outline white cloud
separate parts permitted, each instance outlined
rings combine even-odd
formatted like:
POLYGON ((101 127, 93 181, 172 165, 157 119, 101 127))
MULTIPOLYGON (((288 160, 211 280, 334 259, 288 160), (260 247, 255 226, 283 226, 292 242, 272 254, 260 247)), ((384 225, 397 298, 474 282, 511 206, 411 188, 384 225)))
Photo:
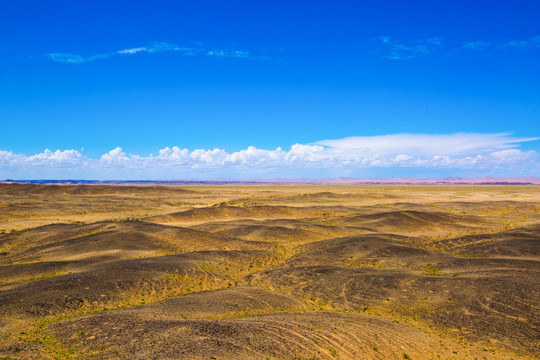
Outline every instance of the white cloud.
POLYGON ((494 158, 502 162, 509 163, 516 163, 528 160, 534 158, 536 154, 534 151, 526 151, 526 152, 516 149, 507 149, 509 150, 504 150, 491 153, 490 155, 494 158))
POLYGON ((119 54, 135 54, 141 52, 148 52, 148 48, 144 47, 138 47, 140 48, 135 48, 120 50, 116 52, 119 54))
POLYGON ((84 57, 79 55, 66 53, 48 53, 50 54, 46 54, 46 57, 51 60, 57 62, 69 63, 74 64, 78 64, 83 63, 89 61, 84 57))
POLYGON ((194 167, 199 167, 205 165, 210 165, 219 166, 223 165, 226 158, 227 154, 224 150, 215 148, 217 149, 209 150, 197 149, 190 153, 190 157, 192 161, 194 167))
POLYGON ((286 153, 279 147, 274 150, 266 150, 258 149, 253 146, 249 146, 247 149, 232 153, 226 157, 226 163, 235 164, 243 166, 250 166, 252 165, 259 166, 267 164, 274 165, 279 163, 283 161, 286 155, 286 153))
POLYGON ((15 155, 14 155, 12 151, 8 151, 0 150, 0 164, 4 164, 13 159, 15 155))
POLYGON ((207 49, 203 47, 186 47, 163 42, 157 42, 146 46, 128 48, 110 52, 85 55, 66 53, 51 53, 45 54, 45 57, 52 61, 73 64, 81 64, 101 59, 105 59, 118 56, 128 56, 146 53, 152 54, 156 53, 173 52, 185 56, 201 56, 225 58, 268 59, 268 57, 262 57, 254 56, 249 52, 245 50, 229 49, 207 49))
POLYGON ((429 54, 443 45, 444 39, 439 37, 435 37, 422 39, 416 39, 407 43, 399 42, 388 36, 382 36, 374 40, 378 40, 381 43, 382 47, 379 51, 381 57, 391 60, 401 60, 410 59, 429 54))
POLYGON ((396 162, 404 162, 408 160, 412 159, 412 156, 411 156, 404 154, 400 154, 396 156, 395 159, 396 162))
POLYGON ((521 143, 538 140, 538 138, 520 138, 505 134, 484 134, 459 133, 443 135, 409 134, 352 137, 330 140, 323 140, 310 144, 293 144, 287 151, 279 147, 273 150, 259 149, 253 146, 234 152, 228 152, 224 149, 199 149, 191 150, 174 146, 160 149, 156 155, 146 155, 128 154, 119 146, 96 158, 90 158, 75 150, 46 150, 41 153, 32 155, 17 154, 10 151, 0 151, 0 178, 77 178, 100 179, 177 179, 197 178, 204 179, 220 177, 239 178, 244 177, 267 176, 318 176, 362 174, 371 169, 379 169, 383 173, 392 174, 396 168, 404 171, 418 169, 431 169, 445 175, 457 175, 462 171, 475 171, 480 175, 492 174, 494 169, 505 176, 524 175, 540 176, 540 155, 533 150, 525 151, 518 148, 521 143))
POLYGON ((292 145, 290 151, 286 155, 286 160, 293 163, 296 162, 306 162, 310 163, 326 161, 330 159, 329 154, 324 148, 323 146, 317 145, 308 145, 296 144, 292 145))
POLYGON ((72 162, 76 161, 82 157, 82 156, 78 151, 74 150, 68 150, 60 151, 62 150, 57 150, 53 152, 49 149, 45 149, 43 153, 36 154, 32 156, 27 158, 26 160, 31 162, 34 161, 39 162, 44 160, 48 161, 61 162, 72 162))
POLYGON ((460 52, 465 51, 485 52, 488 51, 493 53, 497 52, 518 51, 522 52, 540 48, 540 36, 534 36, 527 38, 518 39, 492 40, 488 41, 486 40, 464 41, 458 46, 449 47, 445 45, 445 39, 439 37, 435 37, 419 39, 414 39, 406 41, 399 41, 389 36, 381 36, 375 39, 380 45, 374 53, 385 59, 392 60, 404 60, 411 59, 432 54, 437 52, 442 55, 454 55, 460 52))
POLYGON ((504 49, 525 50, 533 48, 540 48, 540 36, 535 36, 528 39, 510 40, 503 41, 496 45, 499 49, 504 49))
POLYGON ((270 57, 266 56, 255 56, 250 53, 250 52, 242 50, 208 50, 210 51, 206 51, 206 55, 210 57, 231 58, 238 58, 266 60, 270 59, 270 57))
POLYGON ((492 41, 486 41, 482 40, 476 41, 463 42, 461 48, 468 50, 481 51, 501 51, 505 50, 508 51, 512 50, 517 51, 521 51, 530 50, 536 48, 540 48, 540 36, 533 36, 533 37, 522 39, 511 39, 492 41))
POLYGON ((106 163, 115 163, 124 162, 129 159, 120 147, 116 147, 116 148, 101 156, 101 160, 106 163))
POLYGON ((462 48, 469 50, 481 51, 484 50, 488 49, 492 44, 491 42, 487 41, 468 41, 470 42, 466 42, 462 43, 462 48))
POLYGON ((177 146, 173 146, 172 148, 169 147, 159 150, 159 158, 166 160, 184 160, 188 158, 189 158, 189 150, 187 149, 181 149, 177 146))
POLYGON ((464 156, 473 153, 483 153, 501 150, 516 147, 518 143, 536 140, 540 138, 519 138, 513 137, 508 134, 486 134, 464 133, 457 133, 455 134, 439 135, 417 134, 397 134, 376 136, 350 137, 342 139, 332 140, 323 140, 316 143, 320 145, 326 146, 336 152, 353 152, 356 154, 378 154, 384 156, 403 153, 423 157, 429 157, 439 155, 464 156))

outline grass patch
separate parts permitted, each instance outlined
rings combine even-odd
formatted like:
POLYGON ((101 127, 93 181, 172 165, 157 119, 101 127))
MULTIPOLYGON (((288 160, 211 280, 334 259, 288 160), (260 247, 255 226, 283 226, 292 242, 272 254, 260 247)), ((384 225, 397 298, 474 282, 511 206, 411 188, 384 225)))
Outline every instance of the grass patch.
POLYGON ((411 268, 417 269, 422 271, 424 275, 429 276, 442 276, 444 275, 443 270, 444 269, 431 264, 427 264, 424 266, 416 266, 411 268))
POLYGON ((72 273, 70 272, 51 272, 53 273, 49 273, 42 275, 29 277, 21 279, 12 279, 1 282, 0 283, 1 284, 7 284, 21 282, 25 282, 34 281, 52 278, 72 273))
POLYGON ((19 340, 26 343, 32 343, 41 345, 52 358, 58 360, 83 358, 84 354, 80 350, 66 346, 58 339, 56 335, 47 330, 48 326, 53 323, 62 320, 64 316, 50 318, 39 321, 35 327, 27 332, 22 332, 19 340))

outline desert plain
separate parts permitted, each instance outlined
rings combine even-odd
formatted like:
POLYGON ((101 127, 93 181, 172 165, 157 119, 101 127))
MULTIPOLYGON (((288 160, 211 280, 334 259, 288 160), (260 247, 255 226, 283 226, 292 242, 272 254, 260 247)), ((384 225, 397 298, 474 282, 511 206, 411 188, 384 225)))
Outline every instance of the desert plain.
POLYGON ((263 185, 176 186, 150 185, 64 185, 0 184, 0 359, 480 359, 536 359, 540 352, 540 186, 394 185, 335 186, 263 185))

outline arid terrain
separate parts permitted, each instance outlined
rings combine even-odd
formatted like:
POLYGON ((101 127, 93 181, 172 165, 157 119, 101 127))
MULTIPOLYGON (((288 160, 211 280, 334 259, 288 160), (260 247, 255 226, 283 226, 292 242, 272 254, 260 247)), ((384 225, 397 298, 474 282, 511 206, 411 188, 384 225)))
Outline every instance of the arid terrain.
POLYGON ((0 184, 0 359, 456 359, 537 359, 540 353, 540 186, 341 185, 337 186, 238 185, 232 186, 74 185, 0 184))

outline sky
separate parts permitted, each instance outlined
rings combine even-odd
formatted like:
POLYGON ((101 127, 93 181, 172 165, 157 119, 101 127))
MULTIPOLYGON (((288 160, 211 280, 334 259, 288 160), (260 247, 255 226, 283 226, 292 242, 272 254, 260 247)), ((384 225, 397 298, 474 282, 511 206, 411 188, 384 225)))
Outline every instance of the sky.
POLYGON ((97 180, 303 178, 353 177, 364 178, 476 176, 512 177, 540 175, 540 2, 536 1, 226 1, 81 1, 12 1, 0 1, 0 179, 93 179, 97 180))

